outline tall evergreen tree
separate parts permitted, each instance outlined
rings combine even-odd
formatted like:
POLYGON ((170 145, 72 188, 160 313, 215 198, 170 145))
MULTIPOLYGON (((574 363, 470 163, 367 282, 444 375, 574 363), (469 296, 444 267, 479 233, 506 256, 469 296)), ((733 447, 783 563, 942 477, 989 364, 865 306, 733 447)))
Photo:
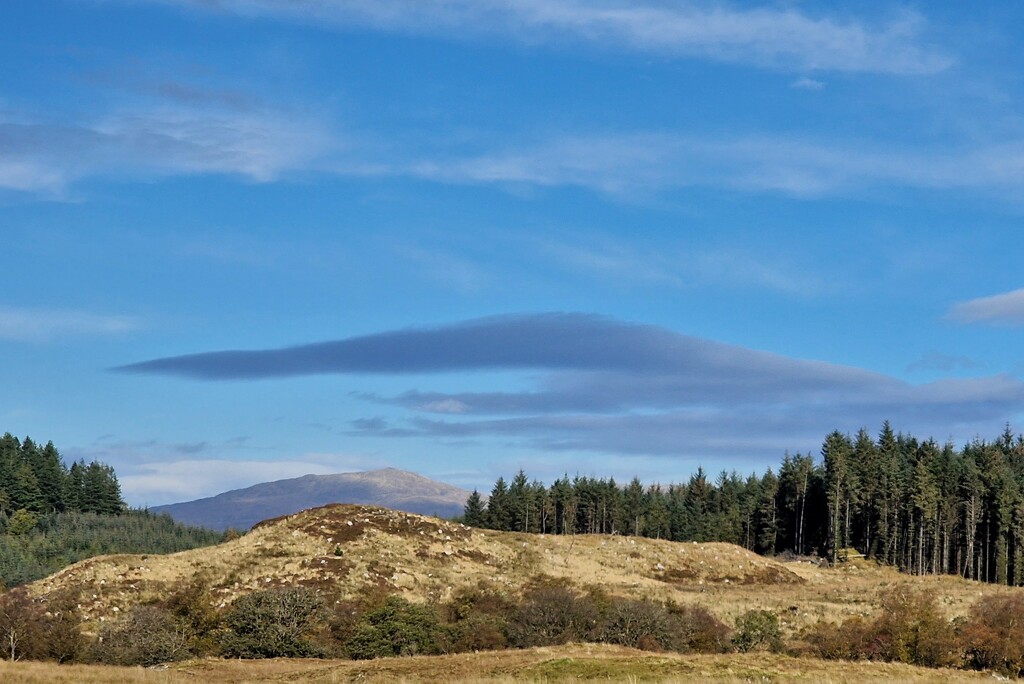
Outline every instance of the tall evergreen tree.
POLYGON ((487 523, 490 528, 503 531, 511 531, 512 515, 507 486, 503 477, 499 477, 492 490, 487 505, 487 523))
POLYGON ((474 527, 481 527, 485 525, 486 521, 486 511, 481 497, 478 491, 474 489, 467 501, 464 508, 464 524, 474 527))
POLYGON ((835 430, 826 439, 822 448, 822 454, 825 470, 829 515, 828 539, 827 544, 833 565, 838 561, 838 549, 848 545, 848 526, 844 524, 844 520, 849 520, 850 492, 852 481, 852 471, 851 466, 852 446, 849 437, 835 430))

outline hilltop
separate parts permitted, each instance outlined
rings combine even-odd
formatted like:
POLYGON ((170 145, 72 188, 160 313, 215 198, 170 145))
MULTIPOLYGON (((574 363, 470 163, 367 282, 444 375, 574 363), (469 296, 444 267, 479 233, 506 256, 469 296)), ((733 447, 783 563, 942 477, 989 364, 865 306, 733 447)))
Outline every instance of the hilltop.
POLYGON ((166 513, 179 522, 218 530, 235 529, 246 530, 259 521, 333 503, 375 505, 413 513, 449 517, 461 514, 469 492, 454 486, 433 480, 418 474, 393 468, 385 468, 370 471, 306 476, 263 483, 197 500, 153 507, 149 510, 158 513, 166 513))

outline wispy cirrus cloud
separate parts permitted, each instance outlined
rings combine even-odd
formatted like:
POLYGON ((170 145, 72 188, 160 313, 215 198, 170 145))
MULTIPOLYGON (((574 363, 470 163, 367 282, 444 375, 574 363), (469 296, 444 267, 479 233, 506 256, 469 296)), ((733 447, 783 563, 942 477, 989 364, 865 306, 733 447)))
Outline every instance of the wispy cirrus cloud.
POLYGON ((352 421, 351 435, 422 438, 450 441, 502 439, 537 449, 656 455, 757 455, 810 445, 834 428, 854 429, 888 420, 920 433, 968 439, 997 428, 1015 416, 1024 401, 1024 383, 1009 375, 939 381, 916 385, 868 370, 784 356, 686 335, 657 326, 634 324, 585 314, 536 314, 487 318, 431 328, 408 329, 284 349, 210 352, 141 362, 117 369, 125 372, 182 376, 205 380, 254 379, 327 374, 464 375, 476 385, 491 371, 520 372, 531 386, 526 390, 447 392, 412 390, 393 397, 363 394, 364 399, 413 411, 413 419, 399 421, 379 416, 352 421))
POLYGON ((582 187, 613 195, 632 197, 678 188, 709 187, 810 198, 889 190, 893 187, 978 192, 1019 200, 1024 194, 1024 140, 1007 140, 992 144, 976 143, 935 148, 882 144, 870 141, 854 144, 785 135, 753 134, 696 137, 669 132, 560 137, 477 154, 380 165, 368 173, 410 175, 440 182, 460 184, 522 184, 543 187, 582 187))
POLYGON ((1016 326, 1024 325, 1024 289, 1019 289, 1010 292, 978 298, 954 304, 946 314, 949 319, 962 323, 980 323, 1016 326))
POLYGON ((61 195, 76 181, 97 177, 151 178, 171 175, 220 174, 239 176, 254 182, 270 182, 286 172, 309 169, 317 159, 331 151, 338 142, 316 121, 298 121, 281 113, 181 106, 154 106, 114 112, 90 118, 80 118, 71 123, 22 117, 0 122, 0 189, 61 195))
POLYGON ((575 43, 588 47, 754 65, 761 68, 904 74, 933 74, 949 67, 954 59, 926 41, 927 24, 921 15, 906 10, 883 21, 866 21, 857 17, 829 15, 813 16, 793 6, 753 7, 721 2, 647 2, 556 0, 325 0, 303 3, 281 0, 149 0, 208 11, 307 22, 320 26, 365 27, 386 31, 442 36, 457 39, 498 37, 522 43, 565 45, 575 43))
POLYGON ((88 336, 103 336, 124 334, 140 328, 140 321, 134 317, 122 315, 102 314, 81 310, 13 307, 0 305, 0 339, 21 342, 44 342, 62 338, 88 336))
MULTIPOLYGON (((351 144, 330 126, 314 118, 263 109, 160 104, 63 123, 24 116, 0 118, 0 189, 62 196, 75 182, 95 178, 145 179, 183 175, 216 174, 239 177, 250 182, 271 182, 289 174, 315 173, 340 178, 416 178, 442 184, 545 188, 579 187, 630 201, 689 187, 719 188, 746 193, 769 193, 801 198, 844 196, 902 188, 980 193, 1019 202, 1024 196, 1024 139, 944 145, 940 148, 864 140, 854 144, 787 134, 757 133, 695 135, 670 131, 552 135, 543 139, 511 133, 478 139, 475 150, 448 151, 442 144, 429 154, 388 143, 372 133, 360 135, 358 145, 351 144)), ((467 283, 478 275, 466 272, 459 276, 467 283)))
POLYGON ((801 77, 790 83, 790 87, 796 89, 812 91, 819 91, 824 89, 826 85, 823 81, 807 77, 801 77))

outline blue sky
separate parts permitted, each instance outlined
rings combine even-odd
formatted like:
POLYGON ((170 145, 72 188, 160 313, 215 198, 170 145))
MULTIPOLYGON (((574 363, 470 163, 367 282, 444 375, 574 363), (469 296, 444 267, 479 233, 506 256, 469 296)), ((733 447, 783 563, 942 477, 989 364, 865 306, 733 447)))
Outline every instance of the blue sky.
POLYGON ((1024 289, 1019 263, 1024 251, 1024 64, 1019 3, 755 3, 547 0, 68 0, 9 0, 0 10, 0 274, 0 430, 54 441, 68 458, 99 458, 115 466, 130 504, 156 506, 281 477, 396 466, 472 488, 519 469, 548 481, 564 473, 680 482, 696 469, 760 472, 789 452, 817 452, 826 432, 882 425, 959 444, 1022 424, 1024 289))

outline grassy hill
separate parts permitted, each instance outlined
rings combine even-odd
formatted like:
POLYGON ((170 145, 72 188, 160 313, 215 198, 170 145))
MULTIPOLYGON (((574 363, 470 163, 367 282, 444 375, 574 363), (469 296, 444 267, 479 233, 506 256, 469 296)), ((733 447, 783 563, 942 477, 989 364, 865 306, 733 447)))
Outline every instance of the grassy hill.
POLYGON ((703 603, 728 624, 746 609, 761 608, 777 612, 790 632, 818 620, 870 615, 878 611, 880 591, 906 585, 940 596, 943 609, 950 616, 963 614, 980 596, 1017 591, 1012 588, 969 582, 953 576, 914 577, 864 561, 853 561, 832 569, 807 561, 782 562, 759 556, 734 545, 719 543, 681 543, 612 535, 546 536, 481 530, 448 521, 368 506, 331 505, 260 523, 247 535, 219 545, 167 555, 120 555, 91 558, 29 586, 32 593, 40 596, 72 587, 90 598, 80 605, 86 622, 109 619, 137 604, 155 600, 198 573, 208 578, 218 605, 226 605, 245 593, 276 586, 303 586, 326 589, 343 599, 358 597, 374 589, 398 593, 412 601, 445 600, 461 588, 489 585, 513 594, 538 577, 556 578, 576 587, 599 587, 613 595, 703 603))
MULTIPOLYGON (((223 614, 267 589, 304 587, 328 599, 336 617, 370 595, 395 594, 416 605, 457 608, 457 597, 482 591, 518 611, 515 603, 533 586, 558 586, 620 606, 639 600, 649 605, 699 606, 728 626, 752 611, 768 611, 776 617, 786 644, 806 643, 807 629, 848 621, 863 625, 883 614, 883 601, 901 591, 936 599, 940 621, 969 615, 975 602, 994 596, 1016 596, 1020 589, 968 581, 952 576, 912 576, 858 558, 829 569, 807 559, 779 560, 761 557, 734 545, 719 543, 682 543, 612 535, 547 536, 474 529, 458 523, 370 506, 331 505, 263 522, 245 536, 213 547, 165 555, 122 555, 91 558, 26 587, 39 602, 74 593, 85 632, 95 635, 141 605, 159 603, 197 576, 206 582, 205 610, 223 614)), ((548 681, 596 678, 692 681, 711 676, 739 681, 786 678, 820 681, 858 681, 871 678, 929 681, 970 679, 974 674, 949 670, 928 670, 895 663, 849 663, 762 653, 705 654, 644 652, 605 644, 353 662, 277 660, 261 664, 203 660, 173 665, 165 681, 176 681, 170 672, 217 681, 372 681, 444 679, 507 681, 509 677, 548 681)))

